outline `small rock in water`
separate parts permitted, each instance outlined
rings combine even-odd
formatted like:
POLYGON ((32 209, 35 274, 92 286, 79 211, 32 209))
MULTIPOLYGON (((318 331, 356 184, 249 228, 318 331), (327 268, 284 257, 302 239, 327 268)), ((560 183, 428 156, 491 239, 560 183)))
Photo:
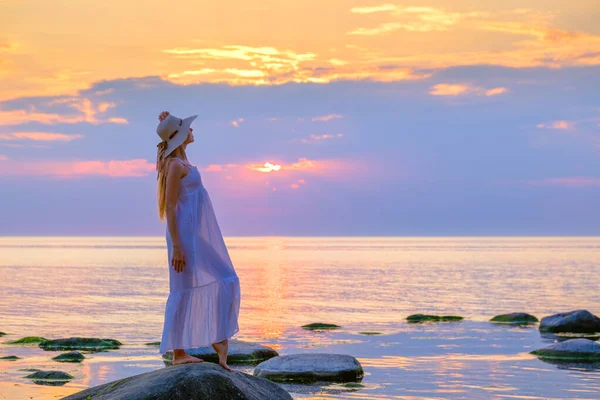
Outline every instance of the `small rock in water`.
POLYGON ((491 319, 490 321, 495 323, 504 324, 512 324, 519 325, 532 324, 540 321, 534 316, 526 313, 520 313, 516 312, 518 313, 513 313, 498 315, 491 319))
POLYGON ((0 332, 0 337, 4 336, 7 334, 4 332, 0 332))
POLYGON ((84 355, 77 351, 72 351, 70 352, 61 354, 57 356, 52 358, 54 360, 60 362, 71 362, 75 363, 80 362, 86 357, 84 355))
POLYGON ((160 343, 160 341, 156 342, 153 342, 145 343, 145 345, 150 346, 160 346, 161 341, 160 343))
POLYGON ((531 353, 543 359, 548 359, 581 362, 595 362, 600 361, 600 344, 588 339, 578 338, 580 339, 572 339, 561 342, 545 348, 533 351, 531 353))
MULTIPOLYGON (((256 364, 279 355, 275 350, 257 343, 245 342, 230 338, 228 346, 228 353, 227 362, 233 364, 256 364)), ((215 350, 210 346, 191 349, 185 349, 186 353, 192 356, 200 358, 206 361, 218 363, 219 359, 215 350)), ((172 360, 172 352, 169 351, 164 354, 163 358, 167 360, 172 360)))
POLYGON ((334 324, 323 323, 317 322, 319 323, 313 323, 305 325, 301 327, 307 330, 329 330, 341 328, 342 327, 334 324))
POLYGON ((367 332, 358 332, 359 334, 364 335, 381 335, 384 333, 378 332, 371 332, 365 331, 367 332))
POLYGON ((41 343, 48 340, 44 338, 36 336, 28 336, 17 340, 5 342, 8 344, 24 344, 41 343))
POLYGON ((258 365, 254 371, 254 375, 278 382, 300 382, 302 383, 320 381, 349 382, 358 382, 363 378, 364 374, 362 367, 356 358, 349 355, 337 354, 315 353, 306 353, 304 354, 298 354, 274 357, 258 365))
POLYGON ((20 357, 13 355, 9 356, 6 356, 0 357, 1 361, 2 360, 14 361, 20 359, 20 357))
POLYGON ((130 400, 152 399, 157 400, 180 400, 199 399, 222 400, 242 399, 249 400, 292 400, 291 396, 277 384, 239 371, 230 372, 217 365, 208 362, 184 364, 163 368, 93 387, 64 398, 63 400, 84 400, 88 399, 99 400, 125 399, 130 400))
POLYGON ((65 384, 69 381, 75 377, 67 373, 60 371, 38 371, 24 377, 32 380, 37 384, 44 385, 57 386, 61 386, 65 384))
POLYGON ((72 337, 70 338, 65 338, 45 341, 40 343, 39 347, 45 350, 51 351, 62 350, 77 350, 100 351, 115 349, 119 349, 122 343, 117 340, 111 339, 90 338, 76 337, 72 337))
POLYGON ((586 310, 576 310, 569 312, 556 314, 542 318, 539 328, 540 331, 555 333, 583 333, 592 334, 600 331, 600 319, 586 310))
POLYGON ((444 316, 430 315, 418 314, 414 314, 407 317, 406 320, 410 323, 433 322, 459 321, 464 319, 460 316, 444 316))

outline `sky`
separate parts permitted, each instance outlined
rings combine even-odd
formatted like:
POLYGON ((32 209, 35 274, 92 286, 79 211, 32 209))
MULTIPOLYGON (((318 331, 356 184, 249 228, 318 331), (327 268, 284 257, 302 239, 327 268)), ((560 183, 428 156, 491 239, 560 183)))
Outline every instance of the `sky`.
POLYGON ((157 218, 155 165, 158 115, 164 109, 179 117, 198 115, 193 125, 196 141, 187 148, 188 159, 200 169, 224 235, 364 236, 527 235, 600 235, 600 23, 600 4, 597 0, 489 1, 437 0, 400 2, 363 0, 293 1, 160 1, 106 0, 0 0, 0 235, 163 235, 167 227, 157 218))

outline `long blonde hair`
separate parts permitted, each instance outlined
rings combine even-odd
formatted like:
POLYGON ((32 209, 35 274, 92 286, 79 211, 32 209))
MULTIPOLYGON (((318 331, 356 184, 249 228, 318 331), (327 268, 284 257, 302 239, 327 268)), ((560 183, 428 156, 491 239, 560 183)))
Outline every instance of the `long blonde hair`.
POLYGON ((163 141, 157 145, 157 153, 156 166, 158 186, 157 192, 158 212, 160 220, 166 220, 166 184, 168 168, 168 161, 172 158, 170 157, 164 158, 164 153, 167 147, 167 142, 163 141))

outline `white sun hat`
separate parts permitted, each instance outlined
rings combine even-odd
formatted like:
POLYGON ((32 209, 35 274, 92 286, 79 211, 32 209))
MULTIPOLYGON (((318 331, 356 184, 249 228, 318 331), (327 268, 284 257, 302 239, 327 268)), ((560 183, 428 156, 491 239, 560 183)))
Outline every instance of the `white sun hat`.
POLYGON ((159 137, 167 144, 166 149, 162 155, 163 158, 166 157, 179 146, 184 143, 188 135, 188 132, 192 122, 198 117, 195 115, 182 119, 173 115, 169 115, 158 124, 156 131, 159 137))

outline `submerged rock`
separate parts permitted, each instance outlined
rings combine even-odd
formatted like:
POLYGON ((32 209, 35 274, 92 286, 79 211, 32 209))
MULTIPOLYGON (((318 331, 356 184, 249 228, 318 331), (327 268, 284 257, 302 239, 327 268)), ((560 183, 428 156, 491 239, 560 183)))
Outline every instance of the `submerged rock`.
POLYGON ((115 349, 119 349, 122 343, 117 340, 111 339, 88 338, 76 337, 72 337, 70 338, 66 338, 51 340, 47 340, 40 343, 39 347, 47 351, 68 350, 77 350, 100 351, 115 349))
POLYGON ((588 339, 583 339, 572 339, 557 343, 546 348, 533 351, 531 353, 543 359, 563 360, 570 362, 595 362, 600 361, 600 344, 588 339))
POLYGON ((1 361, 2 360, 14 361, 20 359, 20 357, 13 355, 9 356, 6 356, 0 357, 1 361))
POLYGON ((358 382, 363 378, 364 374, 362 367, 356 358, 349 355, 317 353, 308 353, 306 354, 298 354, 274 357, 258 365, 254 371, 254 375, 278 382, 307 382, 324 381, 347 382, 358 382))
POLYGON ((491 319, 490 322, 502 324, 512 324, 519 325, 532 324, 540 321, 534 316, 526 313, 520 313, 516 312, 518 313, 513 313, 498 315, 491 319))
POLYGON ((56 386, 61 386, 65 384, 69 381, 75 377, 67 373, 60 371, 38 371, 24 377, 33 380, 36 384, 56 386))
POLYGON ((303 329, 310 330, 329 330, 341 328, 341 326, 337 326, 339 325, 324 323, 318 322, 317 323, 313 323, 301 326, 303 329))
POLYGON ((180 400, 199 399, 222 400, 291 400, 292 398, 285 390, 278 385, 265 379, 258 378, 238 371, 230 372, 217 365, 207 362, 176 365, 122 379, 87 389, 64 398, 63 400, 84 400, 88 399, 99 400, 125 399, 130 400, 180 400))
POLYGON ((57 356, 52 358, 54 360, 60 362, 71 362, 75 363, 80 362, 85 359, 84 355, 77 351, 72 351, 70 352, 61 354, 57 356))
POLYGON ((600 332, 600 319, 586 310, 577 310, 569 312, 556 314, 542 318, 539 328, 540 331, 555 333, 592 333, 600 332))
POLYGON ((406 320, 410 323, 433 322, 459 321, 464 319, 460 316, 446 316, 430 315, 418 314, 414 314, 407 317, 406 320))
POLYGON ((156 342, 153 342, 145 343, 145 345, 150 346, 160 346, 161 341, 160 343, 160 341, 156 342))
MULTIPOLYGON (((229 342, 227 362, 233 364, 256 364, 274 357, 278 356, 278 354, 275 350, 257 343, 245 342, 234 339, 230 339, 229 342)), ((186 349, 186 353, 195 357, 201 358, 206 361, 218 363, 218 355, 214 349, 211 346, 192 349, 186 349)), ((172 352, 168 350, 163 357, 166 360, 172 360, 172 352)))
POLYGON ((364 335, 381 335, 384 333, 378 332, 372 332, 367 331, 363 332, 358 332, 359 334, 364 335))
POLYGON ((4 336, 7 334, 4 332, 0 332, 0 337, 4 336))
POLYGON ((48 340, 46 338, 35 336, 28 336, 20 339, 6 342, 4 343, 11 344, 24 344, 41 343, 48 340))

